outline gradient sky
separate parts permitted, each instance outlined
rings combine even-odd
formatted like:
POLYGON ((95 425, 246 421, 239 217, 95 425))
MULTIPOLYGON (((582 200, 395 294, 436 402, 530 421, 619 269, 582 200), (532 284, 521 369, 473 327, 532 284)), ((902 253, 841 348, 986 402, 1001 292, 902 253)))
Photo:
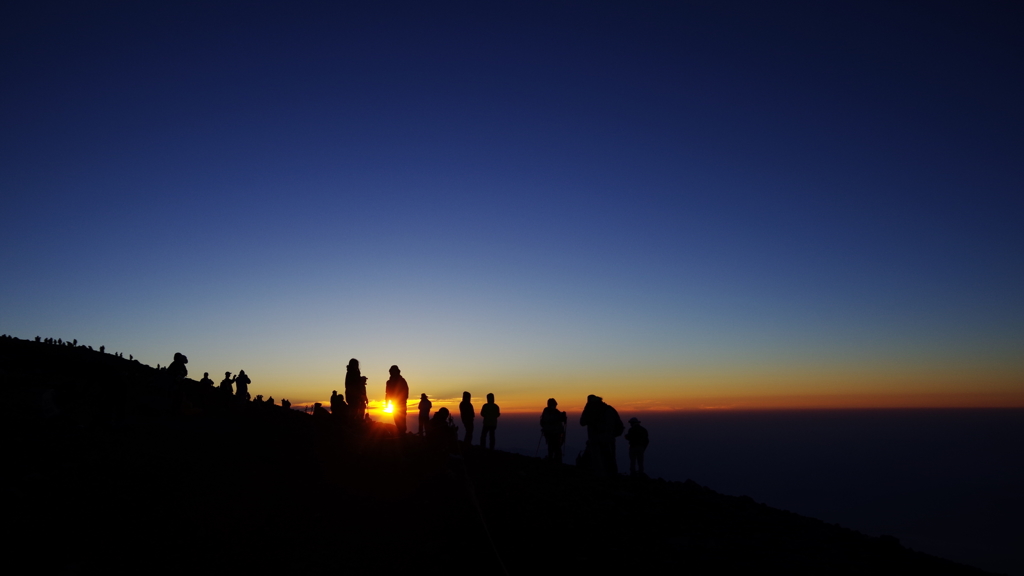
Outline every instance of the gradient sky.
POLYGON ((595 3, 593 2, 342 3, 6 3, 0 16, 0 333, 73 339, 166 366, 178 350, 189 357, 190 376, 246 369, 256 392, 303 402, 323 399, 342 384, 347 359, 357 357, 377 399, 392 363, 401 366, 413 391, 441 399, 495 392, 503 409, 539 409, 550 395, 576 409, 594 392, 618 407, 641 409, 866 406, 1024 406, 1024 20, 1019 3, 595 3))

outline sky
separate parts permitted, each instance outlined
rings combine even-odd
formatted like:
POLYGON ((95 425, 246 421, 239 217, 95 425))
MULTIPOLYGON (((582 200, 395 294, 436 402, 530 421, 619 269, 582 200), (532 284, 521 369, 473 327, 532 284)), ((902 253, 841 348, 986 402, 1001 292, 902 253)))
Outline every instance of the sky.
POLYGON ((100 3, 5 2, 0 25, 0 333, 70 339, 165 366, 182 351, 192 377, 245 369, 253 392, 303 402, 322 401, 342 386, 348 358, 359 358, 373 399, 380 399, 390 365, 400 365, 415 397, 425 391, 440 407, 471 390, 475 400, 492 391, 504 410, 539 410, 549 396, 574 410, 593 392, 618 407, 641 409, 1024 406, 1024 18, 1017 3, 760 2, 100 3))

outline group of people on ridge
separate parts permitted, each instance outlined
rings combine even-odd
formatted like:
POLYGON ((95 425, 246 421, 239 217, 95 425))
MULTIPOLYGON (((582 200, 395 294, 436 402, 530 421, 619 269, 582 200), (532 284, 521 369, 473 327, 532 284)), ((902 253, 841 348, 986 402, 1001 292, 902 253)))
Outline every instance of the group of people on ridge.
MULTIPOLYGON (((580 425, 587 427, 587 445, 576 464, 587 467, 600 474, 617 475, 615 440, 624 433, 629 446, 630 473, 644 475, 644 454, 649 442, 648 432, 635 417, 629 420, 630 427, 627 432, 617 411, 596 395, 589 395, 580 418, 580 425)), ((344 395, 332 391, 329 414, 318 402, 314 408, 314 415, 322 414, 357 423, 367 420, 367 377, 361 375, 358 359, 349 360, 346 372, 344 395)), ((547 459, 562 462, 568 417, 566 412, 558 410, 556 399, 549 398, 540 418, 541 433, 547 445, 547 459)), ((399 435, 406 434, 409 387, 398 366, 392 365, 385 387, 385 405, 389 406, 399 435)), ((450 436, 454 441, 457 437, 457 428, 448 408, 442 407, 431 416, 432 403, 424 392, 419 401, 418 434, 436 438, 450 436)), ((494 450, 498 418, 502 415, 493 393, 488 393, 480 411, 482 422, 479 445, 494 450)), ((459 405, 459 414, 465 433, 462 443, 472 445, 477 416, 470 392, 466 391, 459 405)), ((235 388, 233 395, 244 402, 250 399, 248 388, 251 381, 242 369, 235 378, 227 371, 218 388, 227 396, 232 396, 232 384, 235 388)), ((187 375, 187 357, 177 352, 166 370, 175 379, 184 379, 187 375)), ((200 384, 214 385, 207 372, 200 384)))

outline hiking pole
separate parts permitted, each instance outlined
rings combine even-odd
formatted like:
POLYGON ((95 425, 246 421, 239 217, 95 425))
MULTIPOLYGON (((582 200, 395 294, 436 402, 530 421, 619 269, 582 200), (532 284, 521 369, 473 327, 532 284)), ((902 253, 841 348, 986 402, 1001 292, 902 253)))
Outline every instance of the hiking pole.
POLYGON ((539 448, 541 441, 542 440, 544 436, 543 431, 541 431, 540 435, 535 452, 535 457, 539 457, 539 448))

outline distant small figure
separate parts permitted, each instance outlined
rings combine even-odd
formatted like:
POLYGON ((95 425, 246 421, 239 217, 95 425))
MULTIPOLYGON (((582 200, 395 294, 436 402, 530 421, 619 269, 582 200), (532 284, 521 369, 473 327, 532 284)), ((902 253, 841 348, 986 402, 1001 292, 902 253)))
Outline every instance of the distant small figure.
POLYGON ((103 353, 105 352, 105 346, 101 345, 99 349, 100 352, 103 353))
POLYGON ((209 377, 209 373, 208 372, 204 372, 204 377, 200 380, 200 384, 203 385, 211 387, 215 384, 214 383, 209 377))
POLYGON ((459 406, 461 419, 465 430, 464 443, 468 446, 472 446, 472 437, 474 430, 475 418, 476 416, 473 404, 471 402, 471 395, 469 391, 464 391, 462 400, 459 406))
POLYGON ((232 385, 235 381, 235 379, 231 377, 231 372, 225 372, 225 377, 220 383, 219 388, 222 392, 229 396, 233 394, 232 385))
POLYGON ((644 465, 644 454, 649 442, 649 438, 648 431, 640 425, 640 420, 634 417, 629 420, 630 428, 626 433, 624 437, 629 445, 630 475, 635 476, 638 472, 640 476, 645 476, 644 465))
POLYGON ((313 407, 313 416, 317 418, 325 419, 330 417, 330 413, 324 408, 321 403, 315 403, 313 407))
POLYGON ((291 404, 289 400, 287 399, 282 399, 282 403, 281 404, 282 408, 286 410, 290 410, 291 408, 291 404))
POLYGON ((421 393, 421 399, 418 406, 419 411, 418 428, 418 434, 422 437, 425 433, 425 429, 426 429, 430 419, 430 411, 432 407, 432 404, 425 393, 421 393))
POLYGON ((275 400, 272 395, 266 401, 265 403, 268 405, 272 406, 275 405, 275 400))
POLYGON ((343 419, 348 417, 348 407, 342 394, 338 394, 337 391, 332 391, 332 395, 330 399, 330 404, 331 414, 334 419, 337 420, 343 419))
POLYGON ((489 449, 493 450, 495 443, 495 432, 497 424, 497 420, 500 416, 500 410, 498 405, 494 403, 494 393, 488 393, 486 397, 487 401, 481 408, 480 414, 483 420, 482 430, 480 440, 480 445, 485 446, 485 437, 489 437, 489 449))
POLYGON ((588 438, 586 452, 589 459, 591 468, 599 475, 617 475, 618 471, 615 453, 615 439, 623 433, 624 426, 616 410, 608 404, 604 403, 602 398, 595 395, 589 395, 584 409, 580 419, 580 424, 588 428, 588 438))
POLYGON ((389 370, 390 377, 386 384, 385 403, 391 401, 394 419, 400 437, 406 433, 407 425, 407 408, 409 389, 407 381, 401 376, 400 371, 397 365, 393 365, 389 370))
POLYGON ((187 377, 188 371, 185 366, 188 362, 187 357, 180 353, 175 353, 171 364, 167 368, 167 373, 173 380, 177 381, 182 380, 187 377))
MULTIPOLYGON (((134 360, 134 358, 132 354, 130 354, 129 360, 132 361, 134 360)), ((91 350, 91 347, 90 348, 91 350)))
POLYGON ((368 401, 366 391, 366 378, 362 377, 360 371, 358 359, 352 358, 349 362, 346 370, 344 395, 347 399, 350 414, 354 421, 358 422, 362 421, 368 401))
POLYGON ((254 403, 259 404, 263 404, 263 397, 260 393, 260 395, 257 395, 254 401, 254 403))
POLYGON ((248 386, 251 382, 250 378, 245 374, 244 370, 240 370, 239 375, 235 378, 236 390, 236 397, 243 401, 248 400, 249 396, 248 390, 248 386))
POLYGON ((543 410, 542 415, 540 420, 541 430, 546 442, 548 450, 547 459, 560 463, 562 462, 562 449, 565 439, 565 432, 567 421, 567 413, 557 410, 557 402, 554 398, 550 398, 547 402, 547 407, 543 410))

